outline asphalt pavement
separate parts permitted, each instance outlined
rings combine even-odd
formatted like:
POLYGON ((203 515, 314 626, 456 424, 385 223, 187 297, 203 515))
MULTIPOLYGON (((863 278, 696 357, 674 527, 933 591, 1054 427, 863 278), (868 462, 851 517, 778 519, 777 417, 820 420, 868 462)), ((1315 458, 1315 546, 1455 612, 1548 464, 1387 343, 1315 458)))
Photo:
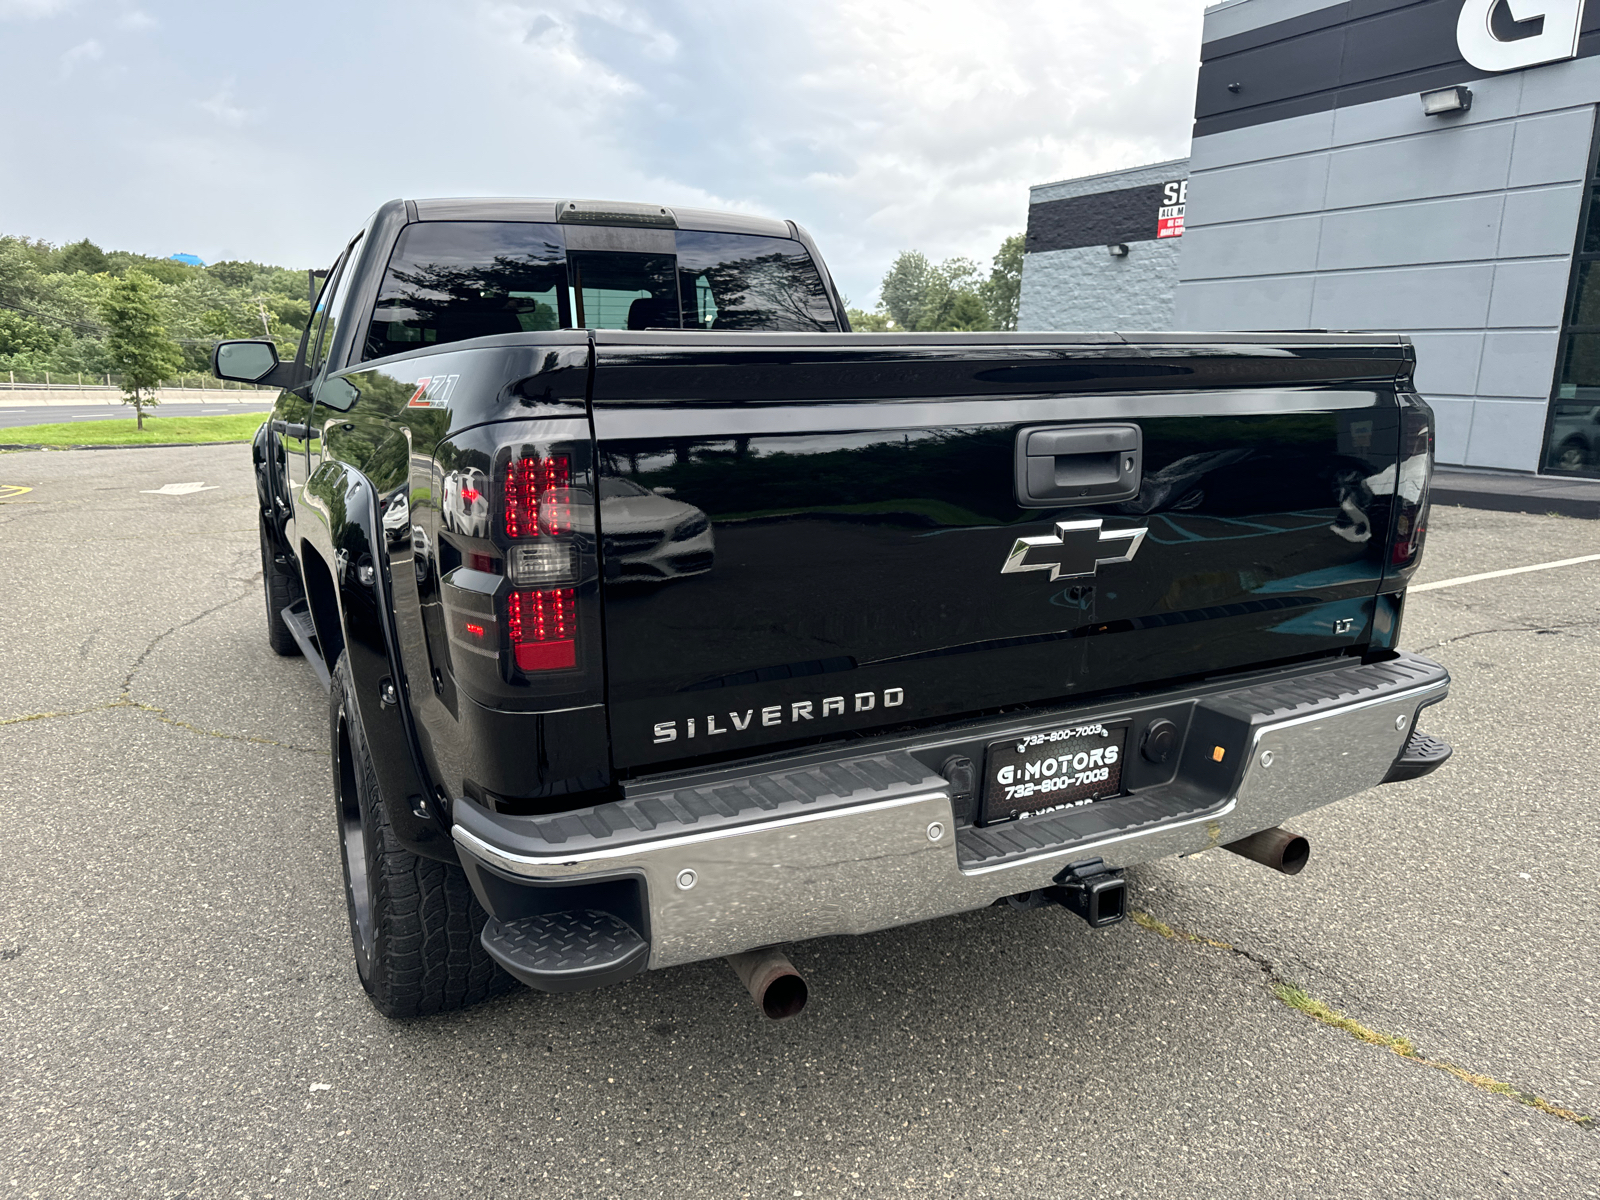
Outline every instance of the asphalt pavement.
MULTIPOLYGON (((133 419, 131 407, 100 403, 80 405, 45 405, 12 407, 0 406, 0 429, 32 425, 102 420, 133 419)), ((150 411, 147 415, 166 417, 185 417, 270 412, 272 405, 270 401, 258 404, 222 403, 165 403, 150 411)))
MULTIPOLYGON (((1600 1130, 1569 1118, 1600 1113, 1600 935, 1594 809, 1600 657, 1596 561, 1422 592, 1409 599, 1402 642, 1449 665, 1455 690, 1421 725, 1457 746, 1456 759, 1434 776, 1369 792, 1295 822, 1315 848, 1305 873, 1286 879, 1220 850, 1131 870, 1132 904, 1149 918, 1094 932, 1066 912, 987 910, 869 936, 793 946, 813 999, 800 1019, 766 1024, 721 961, 648 973, 614 989, 560 997, 520 991, 454 1016, 392 1023, 371 1010, 351 965, 328 777, 325 697, 304 664, 266 649, 248 452, 235 446, 0 455, 0 1149, 0 1194, 34 1196, 1133 1197, 1600 1196, 1600 1130), (1284 1005, 1272 985, 1295 986, 1371 1031, 1410 1039, 1411 1058, 1284 1005), (206 490, 151 494, 177 482, 206 490)), ((1600 523, 1569 518, 1437 508, 1421 579, 1434 581, 1600 552, 1600 523)))

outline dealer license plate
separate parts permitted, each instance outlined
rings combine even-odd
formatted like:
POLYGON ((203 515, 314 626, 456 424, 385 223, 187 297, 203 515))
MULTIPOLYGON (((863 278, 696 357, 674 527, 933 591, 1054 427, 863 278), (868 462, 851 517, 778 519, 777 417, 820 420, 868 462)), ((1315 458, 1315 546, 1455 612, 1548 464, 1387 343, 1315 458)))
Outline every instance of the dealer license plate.
POLYGON ((1120 793, 1124 746, 1127 734, 1127 722, 1066 726, 990 744, 987 753, 983 806, 984 822, 1004 821, 1021 816, 1085 805, 1120 793))

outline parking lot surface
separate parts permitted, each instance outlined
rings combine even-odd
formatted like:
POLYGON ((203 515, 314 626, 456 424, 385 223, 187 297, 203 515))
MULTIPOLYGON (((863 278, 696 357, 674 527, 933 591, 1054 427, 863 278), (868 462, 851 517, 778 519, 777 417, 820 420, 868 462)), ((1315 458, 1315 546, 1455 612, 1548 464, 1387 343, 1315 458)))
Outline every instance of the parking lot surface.
MULTIPOLYGON (((558 997, 519 991, 457 1015, 392 1023, 370 1009, 351 965, 330 794, 325 697, 304 664, 266 649, 249 451, 230 447, 0 454, 0 1194, 20 1196, 573 1196, 596 1197, 1599 1196, 1600 1130, 1571 1118, 1600 1113, 1600 888, 1594 815, 1600 682, 1599 562, 1423 591, 1409 599, 1402 642, 1450 667, 1454 693, 1421 723, 1458 750, 1435 776, 1369 792, 1296 822, 1315 848, 1305 873, 1287 879, 1220 850, 1129 871, 1135 921, 1094 932, 1063 910, 987 910, 897 930, 793 946, 813 999, 797 1021, 765 1024, 724 962, 651 972, 610 990, 558 997), (1342 1029, 1283 1002, 1289 986, 1360 1024, 1342 1029), (1359 1035, 1409 1038, 1410 1057, 1359 1035)), ((1422 581, 1600 553, 1600 524, 1572 519, 1436 508, 1422 581)))

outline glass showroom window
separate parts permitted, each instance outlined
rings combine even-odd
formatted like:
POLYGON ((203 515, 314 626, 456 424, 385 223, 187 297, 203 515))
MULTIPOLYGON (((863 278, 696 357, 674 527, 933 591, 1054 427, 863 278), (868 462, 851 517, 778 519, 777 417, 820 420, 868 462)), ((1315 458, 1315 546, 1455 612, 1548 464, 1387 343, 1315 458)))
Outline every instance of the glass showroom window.
POLYGON ((1591 157, 1591 174, 1581 231, 1576 248, 1559 352, 1545 445, 1543 470, 1600 477, 1600 180, 1591 157))

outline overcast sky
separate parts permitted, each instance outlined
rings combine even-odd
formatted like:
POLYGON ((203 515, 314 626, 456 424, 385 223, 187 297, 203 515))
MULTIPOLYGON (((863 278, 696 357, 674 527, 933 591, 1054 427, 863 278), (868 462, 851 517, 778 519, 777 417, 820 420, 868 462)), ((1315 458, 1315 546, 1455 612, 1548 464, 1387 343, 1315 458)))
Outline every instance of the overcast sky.
POLYGON ((284 0, 274 5, 105 0, 0 0, 0 44, 6 68, 0 108, 0 231, 62 243, 88 236, 106 248, 323 266, 377 204, 393 196, 508 195, 635 200, 732 208, 794 219, 811 230, 852 304, 869 307, 884 269, 900 249, 989 261, 1002 237, 1025 226, 1028 185, 1187 154, 1203 0, 807 0, 803 3, 653 0, 284 0))

